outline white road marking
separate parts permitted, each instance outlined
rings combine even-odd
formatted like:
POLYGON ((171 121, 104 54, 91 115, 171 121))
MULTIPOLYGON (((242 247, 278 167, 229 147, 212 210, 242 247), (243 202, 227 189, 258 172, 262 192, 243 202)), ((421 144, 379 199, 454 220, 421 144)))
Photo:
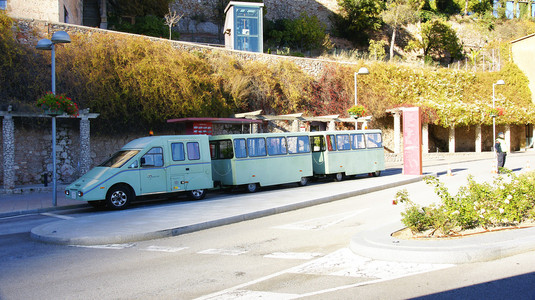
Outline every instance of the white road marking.
POLYGON ((27 214, 11 216, 8 216, 0 218, 0 220, 5 220, 17 218, 21 218, 35 215, 39 215, 38 214, 32 213, 31 214, 27 214))
POLYGON ((245 250, 244 250, 222 249, 207 249, 202 251, 196 252, 199 254, 209 254, 224 255, 235 256, 243 254, 249 252, 245 250))
POLYGON ((450 264, 437 264, 409 263, 375 260, 354 254, 350 249, 346 248, 334 252, 316 260, 312 263, 298 269, 293 273, 299 273, 321 275, 326 275, 373 278, 385 279, 401 277, 412 274, 432 271, 454 266, 450 264))
POLYGON ((323 254, 321 253, 308 253, 302 252, 304 253, 294 252, 276 252, 263 256, 266 258, 287 259, 292 259, 307 260, 323 256, 323 254))
POLYGON ((321 230, 332 226, 363 213, 369 209, 362 209, 354 211, 338 214, 316 218, 278 226, 272 227, 279 229, 302 230, 321 230))
POLYGON ((158 252, 164 252, 175 253, 189 248, 187 247, 174 248, 170 247, 152 246, 150 246, 144 249, 140 249, 140 250, 158 252))
POLYGON ((281 271, 214 293, 197 298, 195 300, 214 299, 233 299, 232 297, 238 295, 240 299, 256 299, 253 294, 244 293, 246 287, 275 278, 282 275, 292 273, 345 276, 370 278, 370 280, 353 284, 336 287, 297 295, 291 294, 271 294, 274 299, 292 299, 323 294, 330 292, 372 284, 442 269, 455 266, 451 264, 425 264, 378 261, 356 255, 347 248, 343 248, 321 258, 281 271))
POLYGON ((129 243, 127 244, 118 244, 98 245, 69 245, 72 247, 86 248, 99 249, 103 249, 120 250, 133 247, 135 246, 135 244, 129 243))
POLYGON ((52 217, 53 217, 66 220, 74 219, 74 217, 66 216, 50 213, 41 213, 41 215, 52 217))
POLYGON ((294 299, 300 296, 295 294, 275 293, 258 291, 238 290, 234 290, 227 293, 215 296, 208 299, 229 300, 246 300, 260 299, 271 300, 281 300, 294 299))

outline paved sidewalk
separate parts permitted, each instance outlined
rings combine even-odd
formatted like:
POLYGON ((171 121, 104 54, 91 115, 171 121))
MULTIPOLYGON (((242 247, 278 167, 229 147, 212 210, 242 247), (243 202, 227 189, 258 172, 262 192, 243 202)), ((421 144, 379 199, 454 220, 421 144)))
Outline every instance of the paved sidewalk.
POLYGON ((66 198, 63 191, 65 186, 63 185, 58 185, 57 198, 56 206, 53 205, 53 198, 52 187, 45 187, 42 185, 34 185, 30 186, 18 187, 17 192, 19 193, 11 194, 0 193, 0 217, 6 217, 24 214, 39 213, 83 207, 90 207, 87 203, 66 198))
POLYGON ((295 184, 290 185, 286 188, 276 189, 254 193, 233 193, 211 198, 209 193, 203 201, 192 201, 180 202, 153 207, 136 207, 121 211, 106 212, 85 217, 48 223, 32 229, 32 237, 38 240, 51 243, 62 244, 90 245, 132 242, 167 237, 271 215, 377 191, 382 189, 399 186, 421 180, 422 176, 401 175, 399 169, 389 169, 380 177, 366 177, 338 182, 328 182, 299 187, 295 184))

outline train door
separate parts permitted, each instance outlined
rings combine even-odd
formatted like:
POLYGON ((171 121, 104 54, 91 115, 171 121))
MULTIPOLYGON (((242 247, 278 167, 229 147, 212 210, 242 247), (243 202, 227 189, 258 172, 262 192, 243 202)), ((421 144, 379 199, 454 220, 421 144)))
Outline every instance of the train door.
POLYGON ((170 141, 169 146, 171 150, 171 158, 172 162, 169 167, 169 178, 172 191, 184 191, 199 189, 204 189, 212 187, 211 168, 209 161, 209 158, 206 153, 202 153, 202 147, 207 147, 208 145, 201 145, 201 141, 193 139, 186 139, 178 141, 170 141))
POLYGON ((149 194, 154 193, 167 192, 167 177, 166 170, 164 167, 164 155, 162 147, 157 146, 152 148, 148 151, 141 157, 140 164, 141 166, 139 170, 140 178, 140 184, 141 194, 149 194))
POLYGON ((314 174, 325 174, 325 147, 326 149, 325 137, 322 135, 310 136, 310 144, 312 148, 313 168, 314 174))

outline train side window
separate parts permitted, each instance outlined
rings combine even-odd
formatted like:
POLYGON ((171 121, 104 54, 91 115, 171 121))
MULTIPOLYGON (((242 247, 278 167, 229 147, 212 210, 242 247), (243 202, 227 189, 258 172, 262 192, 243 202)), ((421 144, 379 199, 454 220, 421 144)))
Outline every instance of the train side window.
POLYGON ((286 139, 283 137, 268 137, 267 140, 267 150, 269 155, 282 155, 287 154, 286 143, 286 139))
POLYGON ((310 137, 311 142, 310 143, 312 146, 312 152, 321 152, 325 151, 325 140, 324 136, 314 136, 310 137))
POLYGON ((364 134, 358 133, 360 134, 353 134, 351 135, 352 143, 352 148, 355 149, 362 149, 366 148, 364 134))
POLYGON ((336 149, 335 139, 334 135, 327 135, 327 149, 330 151, 335 151, 336 149))
POLYGON ((298 152, 301 153, 309 153, 310 151, 310 142, 307 136, 302 136, 298 137, 298 152))
POLYGON ((264 138, 249 138, 248 137, 247 142, 248 153, 250 157, 266 156, 267 155, 266 148, 266 142, 264 138))
POLYGON ((366 141, 368 148, 378 148, 382 147, 382 137, 380 133, 370 133, 366 134, 366 141))
POLYGON ((173 161, 184 161, 185 159, 184 145, 180 142, 181 143, 172 143, 171 146, 172 157, 173 161))
POLYGON ((337 145, 337 149, 340 150, 349 150, 351 149, 351 145, 350 141, 349 136, 348 134, 339 134, 341 135, 336 135, 337 145))
POLYGON ((187 151, 188 159, 191 160, 199 160, 200 158, 200 152, 199 143, 197 142, 188 142, 187 145, 187 151))
POLYGON ((290 154, 301 153, 306 153, 310 152, 310 142, 307 136, 295 136, 293 137, 289 137, 287 138, 288 144, 288 151, 290 154))
POLYGON ((245 139, 235 139, 234 142, 234 150, 236 158, 243 158, 247 157, 246 144, 245 139))
POLYGON ((160 147, 155 147, 151 149, 141 158, 141 166, 144 167, 159 167, 163 166, 163 149, 160 147))

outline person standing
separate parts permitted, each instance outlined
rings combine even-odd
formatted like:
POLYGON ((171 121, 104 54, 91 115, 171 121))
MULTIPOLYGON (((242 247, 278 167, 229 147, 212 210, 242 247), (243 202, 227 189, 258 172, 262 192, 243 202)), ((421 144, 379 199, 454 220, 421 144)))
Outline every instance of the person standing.
POLYGON ((494 145, 497 155, 497 161, 498 173, 500 173, 500 169, 504 167, 507 154, 507 152, 509 149, 509 147, 505 139, 503 132, 500 132, 496 140, 494 145))

